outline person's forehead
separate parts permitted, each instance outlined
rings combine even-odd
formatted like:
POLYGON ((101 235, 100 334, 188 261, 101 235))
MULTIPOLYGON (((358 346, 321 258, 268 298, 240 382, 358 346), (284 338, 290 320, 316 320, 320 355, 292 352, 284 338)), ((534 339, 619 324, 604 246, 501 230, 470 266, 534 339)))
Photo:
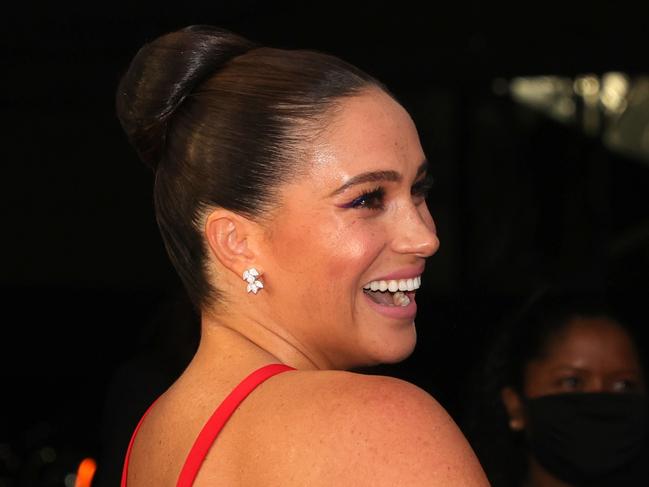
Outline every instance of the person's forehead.
POLYGON ((633 344, 630 338, 624 329, 613 321, 606 318, 575 318, 556 336, 550 339, 541 360, 557 362, 562 360, 567 361, 582 358, 610 362, 620 361, 625 362, 635 362, 636 356, 633 344))
POLYGON ((420 164, 424 158, 416 128, 406 111, 385 94, 370 93, 345 100, 330 125, 313 144, 311 168, 314 173, 322 172, 324 177, 337 177, 336 173, 330 170, 335 168, 350 174, 371 170, 397 170, 405 163, 420 164))
MULTIPOLYGON (((393 138, 398 135, 403 136, 405 132, 414 131, 414 125, 407 111, 389 95, 377 89, 371 89, 354 96, 342 99, 329 121, 328 128, 324 133, 326 140, 343 143, 350 142, 357 144, 395 144, 393 138)), ((396 142, 404 143, 408 141, 400 137, 396 142)))

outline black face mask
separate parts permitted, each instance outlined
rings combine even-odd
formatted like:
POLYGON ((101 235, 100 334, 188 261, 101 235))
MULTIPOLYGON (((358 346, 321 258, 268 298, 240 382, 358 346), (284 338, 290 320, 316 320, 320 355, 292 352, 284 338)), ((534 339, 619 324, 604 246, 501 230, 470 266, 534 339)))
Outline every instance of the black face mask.
POLYGON ((559 479, 579 485, 587 484, 617 471, 633 462, 644 449, 647 426, 647 402, 645 396, 632 394, 594 393, 575 393, 551 395, 526 400, 528 442, 531 452, 545 469, 559 479))

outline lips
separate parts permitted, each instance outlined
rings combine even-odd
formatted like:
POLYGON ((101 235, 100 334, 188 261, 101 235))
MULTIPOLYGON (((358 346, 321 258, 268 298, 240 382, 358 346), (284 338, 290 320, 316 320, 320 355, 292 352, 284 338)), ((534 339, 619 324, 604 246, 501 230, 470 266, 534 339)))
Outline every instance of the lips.
POLYGON ((410 270, 393 273, 381 279, 377 279, 366 283, 363 287, 363 292, 369 304, 374 310, 383 315, 391 318, 402 319, 414 319, 416 312, 415 292, 421 286, 421 271, 418 273, 410 270))
POLYGON ((416 290, 421 286, 421 275, 424 269, 424 263, 420 265, 407 267, 384 275, 368 282, 363 287, 363 293, 368 303, 374 310, 383 315, 391 318, 402 319, 406 318, 411 320, 415 317, 417 308, 415 297, 416 290))

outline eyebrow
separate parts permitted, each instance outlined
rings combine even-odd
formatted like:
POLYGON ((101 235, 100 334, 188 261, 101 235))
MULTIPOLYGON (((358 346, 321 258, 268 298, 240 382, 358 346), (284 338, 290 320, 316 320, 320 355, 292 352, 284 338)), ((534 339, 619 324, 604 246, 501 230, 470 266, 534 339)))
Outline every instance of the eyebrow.
MULTIPOLYGON (((578 366, 565 364, 561 364, 549 369, 555 372, 568 371, 590 372, 590 368, 586 366, 578 366)), ((642 374, 641 369, 633 367, 628 368, 621 368, 613 371, 612 374, 642 374)))
MULTIPOLYGON (((384 181, 395 182, 400 182, 402 179, 402 175, 396 171, 389 170, 385 171, 372 171, 359 174, 351 178, 329 195, 331 197, 342 193, 353 186, 370 182, 380 182, 384 181)), ((419 176, 427 171, 428 167, 428 161, 425 159, 420 165, 416 174, 415 179, 419 178, 419 176)))

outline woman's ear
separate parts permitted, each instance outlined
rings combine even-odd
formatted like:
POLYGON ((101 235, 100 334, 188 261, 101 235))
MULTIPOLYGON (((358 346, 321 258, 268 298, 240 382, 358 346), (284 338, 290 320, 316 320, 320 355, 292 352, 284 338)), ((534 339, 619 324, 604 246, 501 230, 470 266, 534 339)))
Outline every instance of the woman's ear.
POLYGON ((512 431, 522 431, 525 427, 525 418, 523 402, 519 394, 511 387, 507 386, 501 390, 501 400, 502 400, 509 417, 509 426, 512 431))
POLYGON ((249 219, 225 209, 215 209, 207 218, 205 225, 205 238, 211 253, 223 266, 241 277, 243 271, 251 267, 258 267, 262 263, 256 262, 255 243, 255 237, 258 233, 257 224, 249 219))

